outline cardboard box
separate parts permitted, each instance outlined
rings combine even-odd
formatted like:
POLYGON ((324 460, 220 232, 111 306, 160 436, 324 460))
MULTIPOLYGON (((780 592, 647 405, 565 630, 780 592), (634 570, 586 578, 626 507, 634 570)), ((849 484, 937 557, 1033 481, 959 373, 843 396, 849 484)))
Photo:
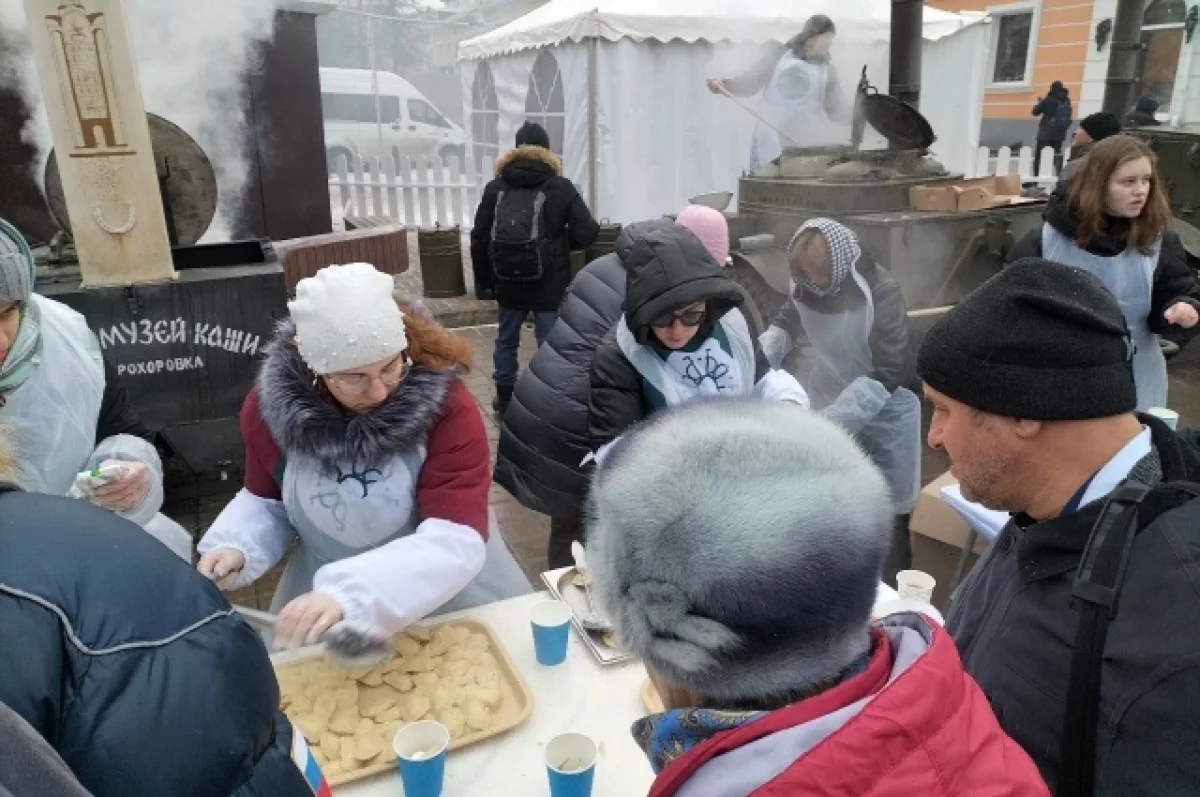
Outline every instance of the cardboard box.
POLYGON ((910 205, 914 210, 956 213, 967 212, 1019 203, 1025 201, 1020 195, 1020 177, 1016 175, 991 176, 928 185, 916 186, 910 189, 910 205))
MULTIPOLYGON (((913 568, 929 573, 938 581, 934 591, 933 604, 944 613, 947 609, 953 580, 970 528, 967 522, 941 498, 941 488, 956 483, 956 479, 948 472, 926 485, 922 490, 910 520, 913 561, 913 568)), ((990 543, 980 536, 968 561, 968 573, 990 543)))

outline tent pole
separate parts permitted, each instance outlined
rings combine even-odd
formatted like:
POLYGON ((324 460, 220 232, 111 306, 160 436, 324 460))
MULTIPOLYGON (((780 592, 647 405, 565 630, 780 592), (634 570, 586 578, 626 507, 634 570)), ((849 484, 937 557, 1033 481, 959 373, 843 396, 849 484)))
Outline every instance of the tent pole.
POLYGON ((597 213, 598 189, 597 183, 598 161, 597 151, 598 143, 598 108, 597 104, 598 82, 597 69, 598 39, 591 36, 588 40, 588 129, 589 151, 589 208, 593 214, 597 213))

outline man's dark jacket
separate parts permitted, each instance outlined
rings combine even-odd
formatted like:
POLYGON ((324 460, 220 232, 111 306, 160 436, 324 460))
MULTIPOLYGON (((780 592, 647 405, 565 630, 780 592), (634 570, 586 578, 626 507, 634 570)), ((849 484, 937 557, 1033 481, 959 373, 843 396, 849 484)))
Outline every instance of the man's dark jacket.
MULTIPOLYGON (((1200 794, 1200 727, 1195 720, 1200 694, 1200 499, 1162 513, 1135 537, 1116 616, 1109 626, 1103 664, 1097 751, 1096 797, 1158 796, 1200 794)), ((1072 605, 1072 584, 1082 551, 1104 502, 1100 501, 1042 524, 1020 515, 1007 525, 957 593, 946 621, 966 668, 986 694, 1004 730, 1032 756, 1053 791, 1059 781, 1061 734, 1078 613, 1072 605)), ((1200 455, 1162 423, 1147 416, 1138 416, 1153 434, 1152 453, 1133 470, 1131 477, 1152 485, 1179 481, 1200 482, 1200 455)), ((1142 505, 1149 509, 1164 492, 1155 489, 1142 505)))
POLYGON ((496 179, 489 182, 480 201, 471 235, 471 255, 477 292, 494 290, 499 306, 507 309, 531 311, 556 311, 571 280, 570 250, 588 248, 597 237, 599 227, 573 183, 562 175, 562 161, 550 150, 535 145, 523 145, 505 153, 496 162, 496 179), (548 257, 543 263, 544 275, 539 281, 509 281, 497 279, 491 268, 490 245, 497 201, 501 191, 528 189, 544 191, 546 201, 543 209, 548 257))
POLYGON ((85 788, 99 797, 292 797, 312 793, 291 758, 292 726, 279 711, 279 690, 264 643, 210 582, 139 527, 107 511, 71 498, 0 490, 0 698, 51 745, 85 788))

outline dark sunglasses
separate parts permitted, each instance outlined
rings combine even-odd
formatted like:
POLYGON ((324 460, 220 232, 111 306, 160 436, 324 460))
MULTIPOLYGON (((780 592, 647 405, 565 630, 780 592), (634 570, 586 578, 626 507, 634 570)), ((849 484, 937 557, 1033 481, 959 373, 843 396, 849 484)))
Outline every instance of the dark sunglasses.
POLYGON ((650 326, 662 328, 670 328, 675 322, 679 322, 683 327, 691 328, 698 327, 703 321, 706 315, 706 310, 700 309, 698 310, 688 310, 676 313, 667 313, 652 320, 650 326))

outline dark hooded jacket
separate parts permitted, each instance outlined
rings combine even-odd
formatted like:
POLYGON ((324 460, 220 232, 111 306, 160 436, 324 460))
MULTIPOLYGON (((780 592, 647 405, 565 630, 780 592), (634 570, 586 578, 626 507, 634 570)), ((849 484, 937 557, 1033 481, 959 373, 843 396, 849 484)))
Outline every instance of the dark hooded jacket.
MULTIPOLYGON (((711 335, 718 321, 728 312, 737 312, 745 297, 691 231, 675 224, 647 235, 635 243, 628 261, 624 317, 638 344, 649 345, 655 340, 650 321, 672 310, 700 301, 707 304, 707 313, 693 340, 704 340, 711 335)), ((618 345, 615 324, 607 333, 594 355, 591 368, 588 419, 590 446, 595 450, 617 438, 652 411, 646 402, 642 376, 618 345)), ((758 382, 771 369, 757 342, 759 331, 747 318, 756 358, 754 381, 758 382)))
POLYGON ((1143 95, 1137 102, 1134 109, 1127 116, 1127 123, 1136 126, 1158 126, 1159 123, 1155 116, 1160 104, 1156 99, 1147 95, 1143 95))
MULTIPOLYGON (((1200 310, 1200 286, 1188 264, 1185 250, 1177 233, 1169 230, 1163 236, 1158 262, 1154 274, 1150 311, 1148 324, 1151 331, 1178 342, 1185 342, 1200 332, 1200 324, 1189 330, 1168 323, 1163 316, 1166 309, 1183 300, 1200 310)), ((1127 248, 1128 224, 1118 219, 1110 219, 1109 232, 1092 241, 1087 250, 1091 254, 1103 257, 1112 257, 1122 254, 1127 248)), ((1060 233, 1073 240, 1077 234, 1078 222, 1070 212, 1064 194, 1057 190, 1050 199, 1044 212, 1044 220, 1060 233)), ((1025 235, 1008 254, 1007 262, 1012 263, 1025 258, 1042 258, 1042 228, 1038 227, 1025 235)))
POLYGON ((501 308, 530 311, 556 311, 570 282, 570 250, 590 247, 597 236, 599 228, 586 203, 570 180, 562 176, 562 161, 550 150, 534 145, 518 146, 501 156, 496 163, 496 179, 489 182, 480 201, 471 235, 471 254, 477 292, 494 290, 497 301, 501 308), (544 214, 549 255, 544 264, 544 275, 540 280, 515 282, 496 279, 491 267, 490 246, 496 206, 501 192, 515 189, 539 189, 546 195, 544 214))
POLYGON ((143 797, 291 797, 313 793, 291 758, 292 726, 278 710, 279 690, 264 644, 211 583, 139 527, 104 510, 73 499, 6 490, 0 493, 0 699, 54 747, 83 787, 98 796, 143 797))
POLYGON ((613 252, 592 262, 576 276, 563 299, 556 324, 519 379, 502 422, 494 479, 529 509, 560 518, 579 513, 589 481, 580 464, 589 452, 588 422, 589 380, 594 350, 621 315, 626 291, 626 265, 636 239, 672 224, 663 218, 623 227, 613 252))
MULTIPOLYGON (((1160 421, 1145 415, 1139 418, 1152 432, 1152 451, 1129 476, 1157 488, 1146 497, 1139 510, 1150 522, 1134 537, 1115 618, 1110 622, 1104 653, 1097 739, 1096 797, 1141 797, 1195 794, 1200 780, 1200 731, 1195 722, 1195 707, 1200 704, 1200 637, 1195 628, 1200 610, 1200 498, 1179 505, 1162 499, 1177 495, 1165 482, 1200 482, 1200 456, 1160 421)), ((966 670, 984 691, 1004 730, 1033 758, 1053 791, 1060 777, 1061 731, 1079 613, 1072 600, 1072 584, 1084 547, 1104 503, 1101 499, 1069 514, 1039 524, 1020 514, 1001 533, 956 594, 945 625, 959 649, 966 670)))
POLYGON ((1071 103, 1068 90, 1059 81, 1055 81, 1047 95, 1032 107, 1032 115, 1040 117, 1037 134, 1038 147, 1049 145, 1059 149, 1064 142, 1072 119, 1071 103))

